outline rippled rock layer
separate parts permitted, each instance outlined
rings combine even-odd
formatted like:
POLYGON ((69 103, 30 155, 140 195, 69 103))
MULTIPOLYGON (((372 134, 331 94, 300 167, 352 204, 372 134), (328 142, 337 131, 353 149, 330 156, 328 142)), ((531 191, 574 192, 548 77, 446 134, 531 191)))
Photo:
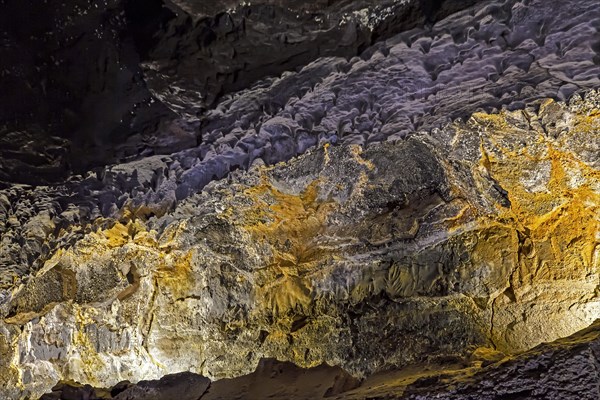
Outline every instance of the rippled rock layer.
POLYGON ((73 243, 56 251, 28 281, 13 288, 3 307, 1 375, 7 396, 21 390, 39 395, 63 378, 105 387, 121 381, 154 378, 177 371, 191 371, 216 379, 251 373, 261 358, 272 357, 309 368, 325 362, 340 367, 357 376, 468 355, 478 347, 511 354, 571 334, 591 324, 600 314, 598 291, 600 260, 600 99, 597 92, 589 92, 584 99, 576 95, 568 105, 545 99, 535 107, 492 114, 476 113, 469 121, 364 148, 358 145, 324 146, 288 162, 269 167, 256 165, 248 172, 237 171, 178 204, 174 211, 159 217, 143 217, 131 211, 119 221, 102 220, 73 243))
MULTIPOLYGON (((168 7, 145 5, 148 16, 136 9, 136 2, 113 2, 105 9, 72 4, 64 35, 64 57, 49 64, 47 75, 77 76, 76 71, 60 69, 65 65, 76 65, 87 45, 88 52, 106 54, 101 60, 87 60, 77 71, 93 70, 87 76, 94 84, 87 85, 74 78, 61 87, 64 78, 39 86, 43 79, 23 67, 3 81, 25 88, 2 91, 26 97, 13 101, 7 97, 7 105, 32 105, 32 110, 43 111, 29 98, 43 99, 43 90, 69 91, 78 111, 72 111, 85 131, 59 123, 59 135, 46 120, 15 112, 0 129, 0 209, 6 210, 0 243, 0 299, 7 297, 7 289, 41 267, 55 251, 101 225, 101 218, 118 219, 131 211, 140 215, 162 215, 213 180, 225 177, 231 170, 248 168, 258 158, 269 164, 287 160, 325 142, 366 145, 390 139, 398 140, 415 131, 432 129, 481 110, 520 109, 542 98, 565 99, 578 90, 598 88, 600 75, 598 37, 600 10, 592 0, 555 2, 509 0, 502 2, 484 1, 447 16, 470 2, 446 2, 439 10, 419 1, 419 11, 409 12, 414 2, 392 2, 384 8, 360 2, 334 2, 330 11, 304 15, 292 29, 307 29, 301 41, 281 41, 284 51, 273 45, 267 56, 244 63, 236 37, 249 46, 257 46, 273 34, 268 28, 276 15, 296 16, 296 10, 261 2, 222 14, 223 26, 204 14, 213 6, 190 1, 187 14, 170 2, 168 7), (318 41, 346 43, 338 36, 353 26, 370 39, 346 52, 327 51, 286 64, 284 55, 309 47, 329 48, 318 41), (74 34, 99 20, 105 24, 87 41, 74 34), (238 70, 242 64, 253 70, 264 61, 264 77, 238 70), (247 32, 229 32, 237 18, 247 22, 247 32), (129 38, 121 46, 106 41, 108 37, 129 38), (202 63, 225 58, 214 71, 202 63), (90 89, 78 98, 70 85, 90 89), (210 75, 195 80, 197 70, 210 75), (99 169, 88 170, 93 165, 108 165, 99 169)), ((6 45, 7 61, 30 49, 29 36, 22 46, 6 45)), ((50 97, 47 104, 69 114, 71 105, 50 97)), ((22 3, 5 0, 9 6, 24 8, 22 3)))
MULTIPOLYGON (((62 182, 75 173, 84 173, 91 168, 157 154, 166 154, 196 146, 200 141, 207 142, 201 123, 224 95, 252 86, 258 81, 300 68, 320 57, 355 57, 372 44, 405 30, 430 24, 453 12, 474 4, 476 0, 441 2, 429 0, 349 0, 319 1, 307 0, 207 1, 185 0, 109 0, 105 1, 65 0, 59 4, 29 0, 2 0, 0 20, 0 139, 0 181, 34 184, 62 182)), ((307 84, 312 87, 333 69, 325 66, 307 84)), ((264 98, 259 104, 272 110, 284 104, 272 105, 264 98)), ((289 101, 291 92, 279 100, 289 101)))
POLYGON ((33 184, 62 182, 93 167, 168 153, 182 166, 170 172, 181 185, 178 198, 197 191, 215 176, 221 177, 233 168, 246 168, 257 156, 269 163, 288 159, 321 142, 367 143, 403 136, 415 130, 431 128, 481 109, 519 108, 534 99, 549 97, 564 100, 577 90, 599 86, 600 65, 598 36, 600 13, 594 1, 480 1, 443 2, 440 8, 427 1, 334 1, 322 9, 313 2, 286 6, 284 2, 262 1, 229 9, 187 0, 164 4, 160 1, 113 0, 98 8, 86 1, 69 0, 58 10, 50 4, 28 6, 17 0, 4 0, 3 26, 11 28, 3 33, 2 59, 6 61, 0 131, 0 180, 33 184), (14 21, 28 19, 40 24, 37 30, 14 26, 14 21), (47 35, 49 24, 59 27, 47 35))

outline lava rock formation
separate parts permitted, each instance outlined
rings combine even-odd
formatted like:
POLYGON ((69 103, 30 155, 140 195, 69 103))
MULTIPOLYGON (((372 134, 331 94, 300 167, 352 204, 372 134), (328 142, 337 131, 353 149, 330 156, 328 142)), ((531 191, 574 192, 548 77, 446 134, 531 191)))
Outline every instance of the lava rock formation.
POLYGON ((507 395, 519 398, 595 398, 597 387, 584 391, 577 382, 598 382, 590 366, 598 361, 596 325, 584 332, 600 315, 600 9, 594 1, 489 0, 481 1, 351 0, 224 2, 192 0, 70 0, 62 2, 0 0, 0 399, 44 396, 142 396, 164 385, 194 384, 199 396, 231 389, 230 396, 294 395, 411 398, 488 398, 507 395), (271 372, 286 370, 267 392, 253 392, 271 372), (306 388, 307 376, 322 376, 322 386, 306 388), (529 374, 516 371, 528 361, 541 366, 529 374), (115 385, 131 395, 111 393, 115 385))

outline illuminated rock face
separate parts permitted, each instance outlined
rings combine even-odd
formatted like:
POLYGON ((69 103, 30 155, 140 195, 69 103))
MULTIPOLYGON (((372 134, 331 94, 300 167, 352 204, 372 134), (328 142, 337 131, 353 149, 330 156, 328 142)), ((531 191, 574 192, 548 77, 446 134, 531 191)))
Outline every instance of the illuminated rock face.
POLYGON ((259 0, 251 2, 196 0, 110 0, 100 7, 86 0, 63 0, 61 7, 33 0, 2 0, 0 55, 0 399, 39 395, 64 378, 107 388, 121 380, 151 379, 179 371, 193 371, 215 379, 248 374, 265 356, 290 361, 303 368, 326 362, 357 376, 414 365, 437 365, 471 354, 517 353, 582 329, 599 317, 600 201, 600 93, 600 64, 598 40, 600 9, 594 0, 539 1, 321 0, 259 0))
POLYGON ((300 399, 320 399, 324 398, 350 400, 379 399, 412 399, 485 400, 494 398, 541 399, 597 399, 600 394, 598 384, 600 377, 597 366, 600 354, 600 320, 591 326, 568 337, 546 344, 540 345, 520 355, 499 360, 497 355, 483 352, 477 353, 472 358, 461 363, 450 363, 436 368, 420 366, 403 371, 391 371, 373 376, 363 381, 359 381, 336 367, 322 366, 303 370, 290 363, 262 359, 254 373, 240 377, 209 382, 204 377, 187 372, 165 376, 159 381, 141 382, 136 385, 124 381, 109 389, 98 389, 70 382, 62 382, 40 400, 53 400, 61 398, 73 398, 77 395, 91 395, 90 399, 141 400, 166 400, 175 398, 201 400, 244 398, 254 399, 273 398, 293 400, 300 399))
MULTIPOLYGON (((256 165, 248 172, 234 172, 225 180, 211 182, 204 191, 180 202, 172 213, 146 218, 131 210, 118 221, 98 220, 81 238, 55 252, 29 281, 13 289, 10 299, 3 305, 0 326, 0 374, 2 395, 14 397, 22 391, 40 395, 61 378, 107 387, 119 381, 158 378, 167 373, 190 370, 212 378, 232 377, 252 372, 261 357, 275 357, 307 368, 326 362, 358 375, 468 354, 478 347, 490 347, 509 354, 571 334, 591 324, 600 314, 600 94, 590 91, 583 100, 576 95, 568 105, 548 100, 530 108, 497 114, 475 114, 465 123, 456 122, 443 129, 414 134, 403 140, 374 144, 365 148, 356 145, 324 146, 288 162, 268 167, 256 165)), ((74 224, 66 229, 87 229, 74 224)))
MULTIPOLYGON (((26 20, 32 23, 10 34, 0 56, 0 63, 12 64, 0 84, 17 85, 1 91, 0 118, 15 122, 0 127, 0 304, 7 300, 14 285, 38 271, 55 252, 81 239, 90 230, 109 228, 110 222, 132 213, 138 216, 164 215, 178 203, 201 190, 210 181, 223 178, 233 169, 246 169, 258 158, 269 164, 287 160, 325 142, 366 145, 390 139, 397 140, 418 130, 429 130, 481 110, 519 109, 542 98, 566 99, 575 91, 600 88, 597 31, 600 15, 596 0, 542 1, 483 1, 424 27, 424 15, 409 10, 438 1, 343 1, 349 8, 340 9, 337 1, 320 14, 302 19, 267 0, 240 7, 231 18, 243 20, 248 31, 239 35, 226 32, 228 17, 221 13, 224 27, 210 19, 196 23, 180 9, 174 19, 172 5, 164 9, 158 0, 112 0, 102 10, 87 0, 65 0, 62 8, 35 0, 5 0, 6 7, 20 12, 2 12, 0 25, 11 26, 10 21, 26 20), (272 32, 286 25, 272 15, 284 15, 295 22, 285 29, 302 31, 305 41, 273 41, 272 32), (347 46, 339 46, 344 29, 359 25, 372 44, 361 33, 347 46), (53 57, 43 69, 28 64, 40 46, 53 57), (163 11, 171 16, 156 36, 136 28, 151 28, 163 11), (134 51, 140 44, 128 36, 149 40, 146 59, 134 51), (70 28, 49 37, 56 19, 70 28), (394 3, 391 15, 378 6, 394 3), (217 38, 202 45, 198 35, 217 38), (106 21, 93 35, 90 26, 106 21), (194 101, 200 94, 207 102, 194 101), (350 58, 333 56, 360 54, 350 58), (89 171, 92 165, 106 166, 89 171), (121 47, 114 40, 126 40, 121 47)), ((472 2, 445 1, 435 20, 472 2)), ((176 3, 201 14, 198 1, 182 0, 176 3)), ((201 4, 219 14, 213 1, 201 4)))

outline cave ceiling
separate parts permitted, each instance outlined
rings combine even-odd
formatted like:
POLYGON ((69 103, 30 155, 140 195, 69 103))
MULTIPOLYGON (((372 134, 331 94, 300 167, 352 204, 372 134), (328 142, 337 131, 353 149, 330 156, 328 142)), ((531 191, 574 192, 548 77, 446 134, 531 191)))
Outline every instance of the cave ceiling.
POLYGON ((600 9, 596 1, 488 0, 263 0, 251 1, 223 0, 0 0, 0 398, 37 398, 61 381, 50 399, 95 389, 113 398, 140 399, 152 392, 190 386, 198 396, 258 398, 299 387, 305 397, 374 398, 557 398, 561 379, 565 382, 563 398, 598 398, 574 382, 598 382, 598 319, 600 315, 600 9), (306 389, 304 374, 323 378, 322 386, 306 389), (271 392, 262 390, 266 376, 280 376, 271 392))

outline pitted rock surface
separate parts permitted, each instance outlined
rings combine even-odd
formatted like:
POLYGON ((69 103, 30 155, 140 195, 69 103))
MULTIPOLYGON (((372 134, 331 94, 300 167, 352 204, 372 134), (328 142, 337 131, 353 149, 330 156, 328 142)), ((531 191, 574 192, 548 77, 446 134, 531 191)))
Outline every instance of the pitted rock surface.
MULTIPOLYGON (((347 400, 372 399, 456 399, 485 400, 493 398, 538 399, 597 399, 600 394, 598 387, 599 335, 600 325, 597 321, 588 328, 567 338, 539 346, 515 357, 498 360, 496 355, 483 353, 462 365, 449 363, 440 366, 424 365, 411 371, 383 373, 360 382, 337 368, 322 366, 304 370, 287 363, 283 363, 272 360, 262 360, 254 373, 240 377, 203 384, 203 377, 192 374, 177 374, 166 377, 157 382, 143 382, 137 386, 157 388, 152 397, 135 397, 139 399, 170 400, 174 391, 184 400, 187 395, 196 400, 229 399, 256 399, 263 398, 295 400, 300 399, 343 399, 347 400), (199 388, 190 387, 190 381, 199 383, 199 388), (172 393, 165 393, 164 385, 170 389, 172 393)), ((124 390, 134 391, 136 386, 123 381, 110 390, 96 389, 69 382, 56 385, 52 392, 43 396, 42 400, 81 398, 87 393, 90 400, 115 398, 122 399, 124 390)))
MULTIPOLYGON (((59 381, 77 381, 87 390, 186 371, 214 379, 231 379, 253 372, 260 360, 273 358, 309 369, 326 363, 357 378, 467 360, 477 354, 514 354, 584 329, 600 316, 600 106, 599 9, 593 0, 553 2, 526 0, 440 2, 345 0, 309 3, 268 0, 248 3, 183 0, 132 0, 43 2, 0 0, 0 87, 0 399, 42 396, 59 381)), ((555 397, 556 379, 534 375, 528 383, 548 386, 524 389, 523 395, 555 397)), ((471 385, 455 391, 442 380, 439 395, 470 397, 471 385)), ((526 376, 493 374, 510 386, 526 376)), ((579 364, 566 364, 572 382, 579 364)), ((491 389, 479 388, 480 397, 493 396, 491 389)))
POLYGON ((255 165, 249 172, 237 171, 177 203, 174 209, 159 216, 130 210, 117 221, 104 218, 80 228, 71 245, 53 252, 37 273, 7 293, 2 309, 6 343, 3 357, 6 385, 16 385, 39 395, 61 378, 101 386, 152 378, 183 370, 219 379, 251 373, 259 359, 273 357, 310 368, 325 362, 361 376, 451 357, 466 357, 475 346, 508 353, 527 350, 535 345, 572 334, 593 322, 600 311, 597 293, 599 275, 600 189, 598 126, 600 118, 598 92, 589 92, 584 99, 575 95, 568 104, 546 100, 534 108, 490 114, 475 113, 468 122, 362 148, 358 145, 324 146, 292 160, 272 166, 255 165))

